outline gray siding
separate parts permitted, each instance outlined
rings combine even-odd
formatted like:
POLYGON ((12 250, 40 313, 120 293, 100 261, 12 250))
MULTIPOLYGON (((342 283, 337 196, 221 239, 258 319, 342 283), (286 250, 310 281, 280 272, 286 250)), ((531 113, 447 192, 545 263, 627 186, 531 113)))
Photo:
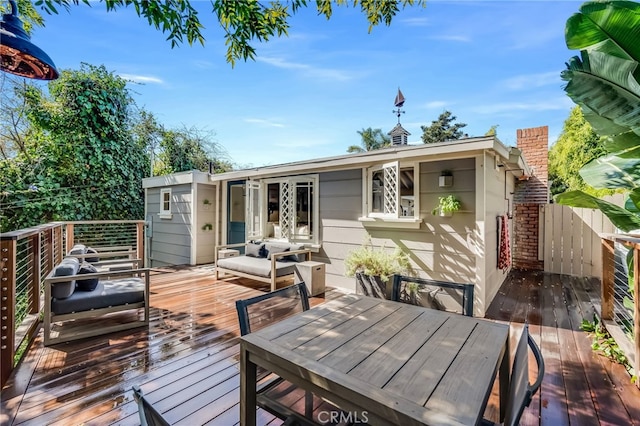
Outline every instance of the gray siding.
POLYGON ((476 257, 475 250, 475 159, 470 159, 424 162, 420 164, 420 215, 423 221, 419 229, 365 227, 358 219, 362 214, 362 169, 324 173, 320 174, 320 212, 322 248, 313 258, 326 263, 327 284, 355 291, 355 280, 345 276, 344 260, 350 251, 362 245, 369 235, 374 246, 393 251, 397 246, 408 252, 414 265, 421 276, 435 279, 459 282, 475 282, 476 257), (462 201, 462 211, 449 218, 433 216, 431 212, 439 196, 454 193, 462 201), (440 188, 437 183, 441 170, 453 171, 454 183, 452 187, 440 188))
POLYGON ((196 225, 194 231, 196 238, 196 264, 214 263, 215 233, 219 231, 215 228, 219 225, 215 222, 216 201, 215 196, 215 186, 204 184, 197 184, 197 195, 198 199, 196 203, 196 208, 197 214, 196 225), (207 224, 211 224, 212 230, 205 229, 207 224), (208 200, 209 204, 204 203, 204 199, 208 200))
POLYGON ((191 184, 172 186, 172 219, 161 219, 158 215, 160 208, 160 192, 162 188, 148 188, 147 193, 147 219, 153 221, 153 235, 151 239, 149 248, 150 266, 155 267, 186 264, 190 264, 191 236, 191 184))

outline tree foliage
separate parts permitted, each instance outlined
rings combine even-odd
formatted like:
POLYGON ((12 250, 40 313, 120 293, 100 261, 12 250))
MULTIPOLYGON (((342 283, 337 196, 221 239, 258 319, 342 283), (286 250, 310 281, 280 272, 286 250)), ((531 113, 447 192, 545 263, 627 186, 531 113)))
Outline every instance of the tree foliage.
POLYGON ((356 132, 361 136, 361 145, 352 145, 347 148, 347 153, 360 153, 383 148, 390 145, 390 139, 387 135, 386 136, 380 128, 374 129, 370 127, 356 132))
POLYGON ((192 170, 209 171, 209 164, 212 164, 212 172, 219 173, 232 170, 232 165, 227 159, 226 154, 220 145, 213 141, 213 134, 201 131, 196 128, 184 128, 175 130, 163 130, 160 145, 162 150, 159 156, 159 162, 156 166, 156 174, 167 174, 192 170))
POLYGON ((555 195, 570 190, 581 190, 595 196, 599 196, 612 193, 612 190, 596 190, 586 183, 579 172, 582 167, 594 159, 606 154, 604 146, 604 139, 597 135, 590 124, 586 121, 580 107, 575 106, 565 121, 563 130, 557 141, 551 148, 549 152, 549 177, 552 182, 551 193, 555 195))
POLYGON ((49 95, 36 86, 27 84, 19 94, 25 99, 29 127, 24 149, 13 158, 0 161, 0 180, 2 184, 2 230, 23 228, 55 220, 89 220, 142 219, 144 210, 141 180, 148 169, 148 158, 143 147, 133 139, 130 133, 132 100, 126 87, 126 81, 103 68, 84 64, 79 71, 63 71, 59 79, 48 83, 49 95))
POLYGON ((432 121, 431 126, 420 126, 423 132, 422 139, 423 143, 434 143, 452 140, 457 140, 466 135, 460 130, 468 125, 464 123, 455 123, 457 117, 453 115, 450 111, 445 110, 443 113, 441 113, 437 120, 432 121))
MULTIPOLYGON (((237 60, 255 59, 256 54, 254 42, 266 42, 273 38, 288 34, 290 18, 301 8, 309 6, 310 0, 298 0, 261 2, 253 0, 211 0, 212 12, 225 34, 225 43, 227 47, 226 60, 233 66, 237 60)), ((173 48, 186 40, 190 44, 199 43, 204 45, 205 39, 202 33, 204 25, 198 12, 188 0, 150 1, 146 0, 103 0, 108 11, 115 11, 132 5, 138 16, 145 19, 151 25, 166 34, 173 48)), ((334 6, 348 6, 359 7, 369 22, 369 31, 381 23, 389 25, 401 7, 415 4, 424 6, 427 0, 386 0, 382 1, 360 0, 316 0, 317 13, 328 19, 332 16, 334 6)), ((91 6, 90 0, 36 0, 35 5, 47 13, 57 13, 60 7, 69 10, 71 5, 86 4, 91 6)), ((36 25, 42 25, 35 21, 31 21, 36 25)))

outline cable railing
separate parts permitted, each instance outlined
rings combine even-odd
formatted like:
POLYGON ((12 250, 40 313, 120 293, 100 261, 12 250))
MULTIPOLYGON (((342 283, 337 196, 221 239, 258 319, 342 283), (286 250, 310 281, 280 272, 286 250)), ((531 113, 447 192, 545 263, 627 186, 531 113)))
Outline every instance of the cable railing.
POLYGON ((56 222, 31 228, 5 233, 0 236, 0 378, 3 385, 39 329, 44 289, 42 284, 45 278, 62 259, 74 244, 80 243, 100 251, 121 251, 131 258, 144 259, 144 221, 78 221, 76 222, 56 222))
MULTIPOLYGON (((603 251, 602 249, 603 262, 601 300, 601 315, 603 323, 616 342, 631 362, 635 377, 640 377, 640 237, 620 234, 601 235, 603 251), (627 253, 630 248, 632 250, 633 260, 633 270, 629 271, 627 265, 627 253)), ((640 386, 640 380, 636 380, 636 385, 640 386)))

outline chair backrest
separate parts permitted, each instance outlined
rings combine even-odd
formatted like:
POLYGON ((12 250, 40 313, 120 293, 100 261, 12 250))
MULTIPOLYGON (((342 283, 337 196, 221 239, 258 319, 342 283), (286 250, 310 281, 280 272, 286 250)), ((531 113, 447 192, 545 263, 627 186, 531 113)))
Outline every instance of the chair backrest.
POLYGON ((533 397, 540 387, 544 374, 545 369, 541 351, 529 333, 528 328, 528 324, 525 324, 515 353, 510 382, 508 404, 505 415, 504 426, 515 426, 519 424, 523 411, 530 403, 533 397), (530 347, 537 363, 538 371, 537 379, 532 386, 529 382, 529 360, 528 349, 530 347))
POLYGON ((453 311, 457 311, 459 304, 459 312, 467 316, 473 316, 474 285, 440 281, 406 276, 396 274, 393 278, 392 296, 392 300, 396 301, 440 310, 453 311))
POLYGON ((144 397, 141 389, 137 386, 133 386, 134 399, 137 403, 141 426, 168 426, 171 424, 165 420, 160 412, 157 411, 148 400, 144 397))
POLYGON ((305 311, 309 309, 309 303, 306 283, 302 282, 264 294, 250 298, 236 301, 236 306, 240 327, 241 335, 245 335, 279 321, 295 313, 305 311))

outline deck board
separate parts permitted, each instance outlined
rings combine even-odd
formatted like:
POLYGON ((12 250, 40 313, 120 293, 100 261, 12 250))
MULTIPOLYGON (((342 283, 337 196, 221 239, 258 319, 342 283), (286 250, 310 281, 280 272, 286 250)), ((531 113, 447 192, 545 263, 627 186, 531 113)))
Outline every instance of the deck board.
MULTIPOLYGON (((216 281, 208 267, 154 270, 151 279, 150 326, 44 348, 40 334, 2 392, 0 423, 8 425, 76 425, 139 424, 137 408, 130 389, 134 384, 141 386, 146 395, 170 421, 185 424, 235 425, 239 420, 238 326, 234 300, 247 298, 268 290, 268 285, 247 280, 216 281)), ((524 320, 529 323, 531 333, 540 345, 547 365, 547 372, 541 390, 523 416, 521 425, 640 425, 640 393, 622 367, 592 352, 589 338, 579 328, 582 319, 593 319, 594 305, 599 306, 599 283, 593 280, 538 273, 512 272, 487 311, 487 318, 511 324, 512 353, 524 320)), ((498 394, 495 386, 484 417, 496 420, 498 394)), ((263 410, 258 410, 258 425, 280 425, 280 421, 263 410)), ((310 304, 316 305, 341 294, 331 289, 323 298, 313 297, 310 304)))

